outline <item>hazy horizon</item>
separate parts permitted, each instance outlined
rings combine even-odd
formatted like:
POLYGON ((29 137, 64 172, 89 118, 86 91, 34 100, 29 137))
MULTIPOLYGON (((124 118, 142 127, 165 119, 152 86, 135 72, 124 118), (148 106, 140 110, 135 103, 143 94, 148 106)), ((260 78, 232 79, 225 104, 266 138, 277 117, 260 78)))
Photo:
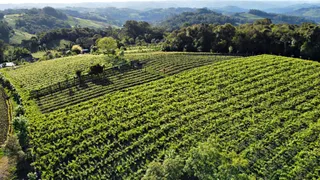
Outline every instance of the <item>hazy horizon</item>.
MULTIPOLYGON (((123 2, 121 3, 130 2, 150 2, 154 1, 163 2, 174 2, 183 1, 181 0, 134 0, 96 0, 92 1, 88 0, 43 0, 39 1, 25 0, 11 0, 10 2, 6 1, 5 2, 1 1, 0 0, 0 4, 45 4, 49 3, 56 4, 61 4, 78 3, 76 4, 83 3, 116 3, 123 2)), ((263 2, 267 3, 270 2, 280 2, 278 1, 286 2, 290 2, 295 4, 298 3, 316 3, 320 1, 316 0, 309 0, 301 1, 297 0, 293 1, 287 0, 242 0, 225 0, 227 1, 221 0, 200 0, 197 2, 226 2, 235 1, 239 2, 243 1, 244 2, 252 1, 263 2)), ((196 2, 197 1, 193 0, 192 2, 196 2)), ((190 1, 192 0, 188 0, 186 1, 190 1)))

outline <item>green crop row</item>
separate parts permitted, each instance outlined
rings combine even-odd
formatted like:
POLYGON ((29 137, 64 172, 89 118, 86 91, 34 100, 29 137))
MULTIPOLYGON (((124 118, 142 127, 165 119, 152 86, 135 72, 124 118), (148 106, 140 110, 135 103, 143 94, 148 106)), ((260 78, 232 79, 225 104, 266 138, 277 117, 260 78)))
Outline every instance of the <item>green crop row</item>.
POLYGON ((161 160, 171 151, 177 152, 183 157, 187 156, 191 148, 210 137, 219 139, 219 146, 226 150, 236 152, 249 162, 250 170, 249 174, 258 178, 315 179, 320 178, 318 160, 320 156, 319 146, 320 118, 319 110, 320 106, 320 64, 313 62, 267 55, 220 62, 155 81, 116 92, 72 106, 39 116, 30 119, 30 142, 32 154, 35 160, 32 164, 44 179, 141 179, 149 163, 154 160, 161 160))
POLYGON ((111 84, 96 83, 90 82, 86 83, 84 87, 74 87, 62 90, 40 97, 37 102, 42 112, 46 113, 72 105, 116 91, 162 78, 166 75, 172 75, 193 68, 210 64, 224 60, 235 58, 231 56, 222 56, 206 55, 195 53, 169 53, 165 54, 161 53, 156 53, 154 54, 146 54, 128 55, 128 58, 132 60, 139 60, 145 64, 145 68, 142 70, 135 70, 119 74, 109 75, 108 80, 111 84))

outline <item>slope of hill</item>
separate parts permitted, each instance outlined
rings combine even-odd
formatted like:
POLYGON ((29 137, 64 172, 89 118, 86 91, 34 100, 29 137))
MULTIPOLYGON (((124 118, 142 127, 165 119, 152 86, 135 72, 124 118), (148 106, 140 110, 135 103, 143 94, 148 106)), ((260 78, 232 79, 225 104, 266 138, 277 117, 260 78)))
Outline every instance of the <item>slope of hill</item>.
POLYGON ((94 9, 84 8, 70 7, 66 9, 61 9, 61 11, 71 16, 80 18, 108 23, 118 26, 122 26, 125 22, 129 20, 144 21, 154 24, 158 22, 162 21, 172 16, 180 14, 184 12, 193 12, 197 10, 194 8, 157 8, 150 10, 137 10, 126 8, 116 8, 112 7, 102 8, 92 8, 94 9))
POLYGON ((257 10, 250 10, 250 11, 243 13, 235 13, 233 16, 233 17, 241 19, 241 23, 248 22, 253 22, 258 19, 262 19, 267 18, 271 19, 273 23, 278 24, 286 23, 291 24, 295 24, 299 25, 306 22, 312 22, 312 20, 308 19, 305 18, 298 15, 299 16, 293 16, 280 14, 268 13, 263 11, 257 10))
POLYGON ((318 3, 297 3, 299 4, 288 5, 283 7, 269 8, 265 9, 264 11, 272 13, 286 14, 299 9, 304 8, 309 8, 316 7, 320 6, 320 4, 318 3))
POLYGON ((29 33, 16 29, 14 29, 14 31, 13 35, 10 39, 9 43, 12 44, 21 44, 22 40, 28 40, 35 36, 35 35, 29 33))
POLYGON ((218 9, 213 8, 212 10, 216 12, 218 12, 223 14, 227 14, 231 15, 233 13, 247 12, 250 9, 239 8, 241 7, 235 6, 224 6, 226 7, 222 7, 218 9))
POLYGON ((205 8, 203 9, 199 9, 198 8, 196 12, 187 12, 171 17, 164 21, 160 23, 160 25, 165 27, 169 30, 172 30, 180 28, 186 25, 191 25, 204 23, 209 24, 224 24, 226 23, 235 24, 239 23, 239 19, 223 15, 210 10, 209 10, 205 8))
POLYGON ((72 78, 75 74, 76 70, 84 70, 91 65, 99 63, 105 63, 106 61, 105 56, 93 55, 81 55, 77 56, 73 56, 64 58, 61 58, 49 61, 38 62, 30 64, 20 67, 16 69, 5 69, 1 71, 8 75, 13 83, 16 82, 16 85, 26 90, 31 90, 47 86, 54 83, 65 80, 67 78, 72 78))
MULTIPOLYGON (((150 162, 164 158, 168 153, 175 152, 182 157, 187 157, 190 149, 205 141, 210 137, 218 140, 217 145, 231 153, 237 154, 248 162, 247 169, 238 169, 243 176, 270 179, 274 178, 301 179, 305 177, 316 179, 320 177, 318 173, 319 145, 320 118, 319 116, 320 98, 319 92, 320 88, 320 64, 315 62, 269 55, 262 55, 253 57, 225 61, 192 70, 170 77, 103 96, 99 98, 44 115, 35 111, 33 106, 26 107, 30 125, 30 138, 31 151, 35 161, 33 165, 42 179, 137 179, 142 177, 150 162)), ((189 175, 197 177, 197 173, 189 175)))
POLYGON ((113 70, 110 64, 107 65, 108 59, 103 56, 97 56, 91 55, 62 58, 54 60, 35 63, 16 69, 8 69, 2 70, 16 85, 31 93, 35 98, 41 111, 45 113, 59 109, 110 93, 140 84, 146 83, 154 80, 163 78, 189 69, 214 63, 214 62, 236 58, 233 56, 219 56, 203 53, 169 53, 155 52, 153 53, 135 53, 126 55, 126 58, 133 60, 138 60, 143 64, 143 68, 133 69, 128 69, 121 71, 113 70), (106 68, 105 73, 102 75, 104 79, 97 79, 93 80, 84 74, 83 78, 84 83, 81 87, 75 78, 74 80, 76 70, 82 70, 85 72, 90 66, 97 63, 106 64, 106 68), (63 84, 68 84, 68 87, 64 87, 63 84), (90 79, 85 79, 87 77, 90 79))
POLYGON ((302 8, 288 13, 286 14, 297 16, 301 16, 319 23, 320 21, 320 7, 311 7, 309 8, 302 8))
POLYGON ((53 29, 62 28, 80 27, 101 28, 108 27, 109 24, 93 20, 88 20, 80 18, 69 16, 60 11, 50 7, 46 7, 42 9, 11 9, 3 11, 5 15, 5 19, 11 27, 25 33, 34 34, 51 30, 53 29))

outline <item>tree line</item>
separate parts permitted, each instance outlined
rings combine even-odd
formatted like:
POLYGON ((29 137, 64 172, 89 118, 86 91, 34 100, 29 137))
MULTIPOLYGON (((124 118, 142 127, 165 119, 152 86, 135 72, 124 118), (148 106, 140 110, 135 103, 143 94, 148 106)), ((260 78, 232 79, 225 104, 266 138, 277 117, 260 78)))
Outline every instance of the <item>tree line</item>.
POLYGON ((287 56, 298 57, 307 59, 320 60, 320 35, 320 26, 312 23, 303 23, 302 25, 278 24, 273 24, 270 19, 265 19, 261 20, 258 20, 253 23, 236 26, 229 24, 222 25, 206 24, 201 24, 185 27, 184 27, 169 34, 165 37, 165 42, 163 45, 163 51, 172 51, 205 52, 228 53, 265 54, 273 54, 287 56))

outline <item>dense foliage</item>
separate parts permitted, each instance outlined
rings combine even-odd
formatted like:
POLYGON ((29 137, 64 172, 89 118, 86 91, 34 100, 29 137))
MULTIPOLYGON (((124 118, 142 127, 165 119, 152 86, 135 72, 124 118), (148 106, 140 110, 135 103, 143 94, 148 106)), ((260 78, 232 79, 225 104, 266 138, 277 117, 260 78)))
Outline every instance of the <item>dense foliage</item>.
POLYGON ((0 127, 1 125, 0 132, 0 144, 3 144, 5 141, 7 137, 9 123, 8 120, 8 108, 6 96, 3 88, 0 85, 0 127))
POLYGON ((239 19, 223 15, 210 10, 209 10, 205 8, 203 9, 199 9, 195 12, 187 12, 171 17, 160 24, 165 27, 168 31, 178 29, 184 26, 185 26, 204 23, 211 24, 222 24, 229 23, 234 25, 238 23, 239 19))
POLYGON ((135 21, 127 21, 123 26, 123 27, 120 32, 120 39, 121 37, 123 43, 128 44, 138 44, 142 42, 147 43, 156 43, 163 39, 164 30, 160 28, 152 27, 149 23, 142 21, 139 22, 135 21))
POLYGON ((2 20, 0 20, 0 40, 2 40, 6 42, 7 44, 9 41, 10 37, 13 33, 14 32, 12 28, 13 27, 10 27, 6 21, 2 20))
POLYGON ((5 57, 4 52, 6 48, 6 46, 4 42, 5 41, 0 40, 0 63, 5 62, 5 57))
MULTIPOLYGON (((312 21, 300 16, 301 15, 295 16, 291 16, 282 14, 268 13, 260 10, 253 9, 249 10, 248 14, 258 16, 256 17, 265 18, 271 19, 274 23, 279 24, 284 23, 291 24, 295 24, 299 25, 303 23, 309 22, 313 22, 312 21)), ((235 15, 235 16, 240 15, 242 14, 240 13, 236 14, 235 15)), ((250 22, 250 18, 246 20, 250 22)))
POLYGON ((86 102, 44 115, 38 114, 29 114, 31 150, 35 161, 33 165, 42 179, 109 179, 138 178, 143 176, 151 161, 162 159, 171 152, 176 152, 183 158, 190 159, 186 163, 189 170, 200 178, 212 177, 228 177, 230 171, 236 170, 240 173, 251 177, 268 179, 275 178, 299 179, 304 178, 319 178, 317 158, 319 160, 319 115, 318 111, 320 103, 319 90, 319 79, 320 65, 315 62, 267 55, 253 57, 221 62, 143 85, 134 87, 124 91, 106 95, 100 98, 86 102), (198 152, 190 149, 205 141, 210 137, 215 140, 213 147, 201 148, 198 152), (212 164, 205 159, 214 160, 217 166, 212 164))
POLYGON ((320 25, 306 23, 299 26, 295 25, 281 24, 278 25, 272 24, 270 19, 265 19, 263 20, 259 20, 252 24, 246 24, 238 26, 234 26, 230 24, 220 25, 210 25, 204 24, 185 27, 173 32, 167 36, 163 49, 166 51, 203 51, 208 52, 208 51, 228 53, 259 54, 265 53, 272 54, 280 54, 286 56, 302 57, 307 59, 320 60, 320 54, 318 53, 320 50, 320 25))
POLYGON ((63 47, 58 47, 62 50, 71 50, 72 45, 76 44, 81 46, 82 48, 89 49, 94 48, 91 46, 95 46, 96 42, 99 38, 106 37, 112 37, 119 41, 118 46, 138 44, 153 43, 158 43, 163 39, 164 33, 162 29, 153 27, 147 22, 127 21, 124 25, 122 29, 117 29, 109 27, 104 29, 78 28, 68 28, 56 29, 40 33, 35 37, 28 40, 22 40, 21 46, 26 48, 33 52, 39 51, 39 47, 41 50, 52 49, 48 45, 56 41, 63 40, 69 41, 72 43, 67 44, 63 47))
POLYGON ((31 9, 26 11, 24 15, 17 20, 15 25, 16 27, 17 28, 30 33, 35 34, 41 32, 50 30, 54 28, 70 28, 71 26, 66 22, 65 21, 68 17, 64 14, 50 7, 46 7, 42 9, 31 9))

